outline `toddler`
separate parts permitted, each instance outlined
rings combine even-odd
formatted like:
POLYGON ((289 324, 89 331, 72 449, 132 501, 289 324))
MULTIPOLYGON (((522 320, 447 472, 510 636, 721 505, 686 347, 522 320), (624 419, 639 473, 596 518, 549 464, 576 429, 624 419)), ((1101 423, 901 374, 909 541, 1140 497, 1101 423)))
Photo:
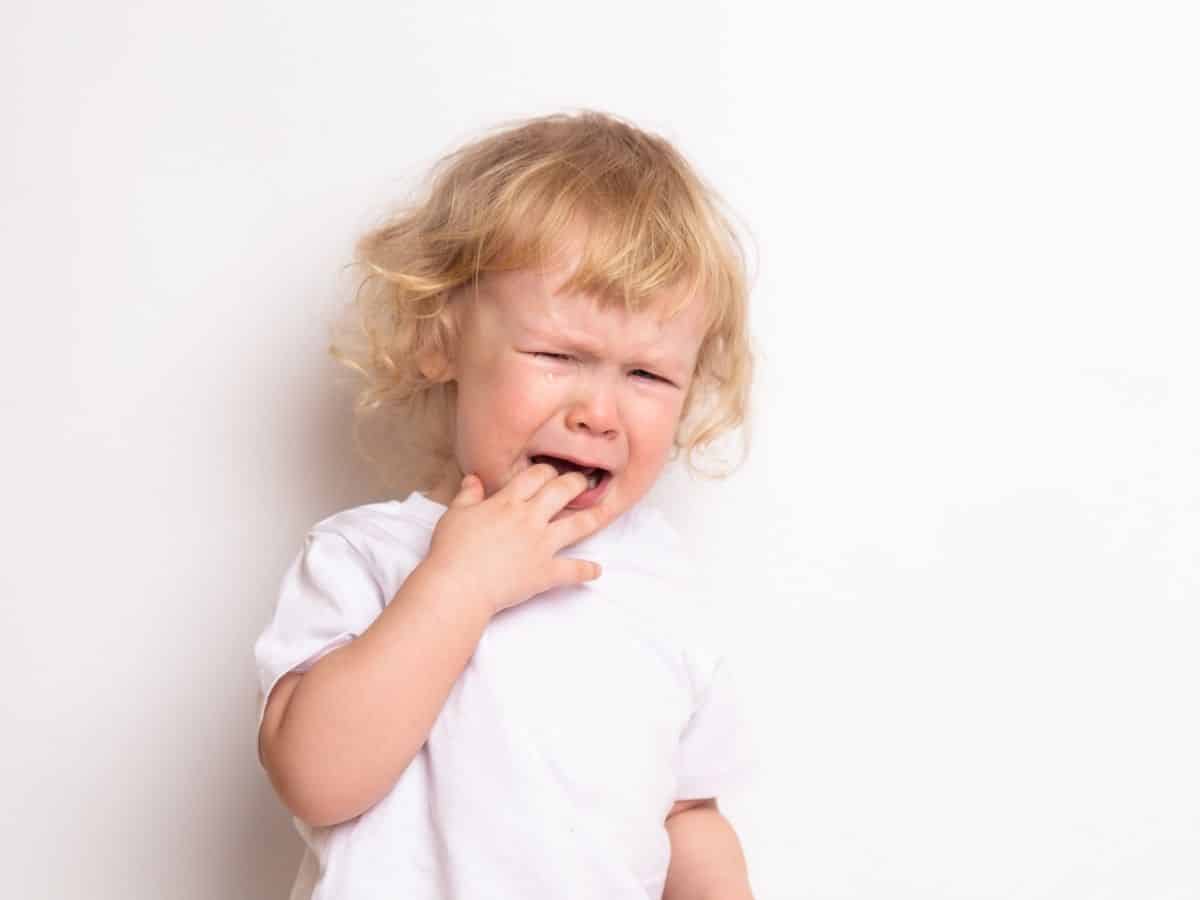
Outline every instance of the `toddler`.
POLYGON ((291 900, 516 900, 748 898, 751 892, 739 840, 716 806, 717 795, 744 778, 753 764, 727 664, 700 619, 706 587, 665 516, 643 499, 678 450, 691 454, 744 421, 751 372, 743 256, 714 195, 670 144, 609 115, 589 112, 530 119, 495 131, 441 160, 424 197, 359 241, 362 280, 352 308, 360 340, 335 346, 333 354, 369 379, 358 406, 421 423, 429 468, 409 497, 344 510, 314 525, 284 577, 274 615, 254 647, 260 687, 259 759, 306 845, 291 900))

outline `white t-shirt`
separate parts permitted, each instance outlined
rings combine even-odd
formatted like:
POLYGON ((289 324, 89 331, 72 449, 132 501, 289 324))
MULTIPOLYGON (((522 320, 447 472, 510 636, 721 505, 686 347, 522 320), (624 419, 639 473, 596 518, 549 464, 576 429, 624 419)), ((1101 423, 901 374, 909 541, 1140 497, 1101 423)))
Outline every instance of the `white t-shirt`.
MULTIPOLYGON (((563 556, 595 560, 603 566, 602 577, 583 585, 553 589, 493 616, 418 754, 384 798, 358 817, 331 827, 314 827, 292 819, 307 847, 290 900, 589 900, 660 899, 671 851, 664 820, 675 800, 714 797, 749 774, 754 760, 726 662, 714 649, 712 629, 702 626, 705 590, 677 535, 660 512, 642 501, 598 533, 559 552, 563 556)), ((323 655, 366 631, 428 551, 432 530, 446 507, 414 491, 407 500, 367 504, 338 513, 314 525, 282 581, 277 609, 254 648, 260 684, 259 724, 272 686, 289 671, 306 671, 323 655)))

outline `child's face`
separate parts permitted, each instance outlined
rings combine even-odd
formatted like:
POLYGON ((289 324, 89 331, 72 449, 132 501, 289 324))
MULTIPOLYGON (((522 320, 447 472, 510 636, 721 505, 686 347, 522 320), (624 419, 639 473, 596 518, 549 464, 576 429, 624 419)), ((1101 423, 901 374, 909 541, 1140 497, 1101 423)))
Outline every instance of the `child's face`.
POLYGON ((480 281, 478 296, 466 296, 458 354, 450 373, 458 383, 454 449, 458 468, 431 496, 448 504, 463 473, 472 472, 480 476, 488 497, 542 455, 564 458, 608 471, 597 486, 574 499, 567 509, 598 506, 603 527, 639 500, 652 486, 668 460, 703 338, 702 303, 696 299, 673 319, 659 321, 674 294, 634 314, 620 306, 604 310, 588 297, 553 293, 569 274, 566 267, 547 272, 525 270, 490 274, 480 281))

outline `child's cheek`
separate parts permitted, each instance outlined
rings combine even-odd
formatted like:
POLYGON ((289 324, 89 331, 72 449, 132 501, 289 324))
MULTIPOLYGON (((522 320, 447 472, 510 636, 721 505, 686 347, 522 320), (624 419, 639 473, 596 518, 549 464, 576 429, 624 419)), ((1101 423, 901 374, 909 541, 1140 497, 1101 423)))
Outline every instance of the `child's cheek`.
POLYGON ((539 371, 533 366, 520 364, 519 359, 516 364, 511 363, 495 367, 484 383, 488 385, 489 400, 488 405, 494 412, 520 417, 529 413, 531 409, 539 408, 552 401, 553 392, 558 389, 555 382, 546 379, 544 371, 539 371))

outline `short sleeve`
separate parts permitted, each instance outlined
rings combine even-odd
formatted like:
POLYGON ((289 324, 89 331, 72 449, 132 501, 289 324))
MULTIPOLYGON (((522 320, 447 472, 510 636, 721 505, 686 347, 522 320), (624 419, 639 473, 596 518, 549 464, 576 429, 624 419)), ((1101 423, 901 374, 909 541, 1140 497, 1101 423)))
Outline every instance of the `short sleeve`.
POLYGON ((259 684, 258 725, 260 729, 269 694, 281 677, 292 671, 306 672, 323 656, 363 633, 386 606, 383 592, 367 558, 344 537, 336 532, 313 530, 306 536, 304 546, 284 574, 273 618, 257 640, 254 649, 259 684))
POLYGON ((753 773, 757 764, 744 708, 727 659, 721 656, 712 664, 706 684, 702 685, 697 705, 681 737, 678 758, 676 800, 715 798, 727 790, 743 785, 753 773))

